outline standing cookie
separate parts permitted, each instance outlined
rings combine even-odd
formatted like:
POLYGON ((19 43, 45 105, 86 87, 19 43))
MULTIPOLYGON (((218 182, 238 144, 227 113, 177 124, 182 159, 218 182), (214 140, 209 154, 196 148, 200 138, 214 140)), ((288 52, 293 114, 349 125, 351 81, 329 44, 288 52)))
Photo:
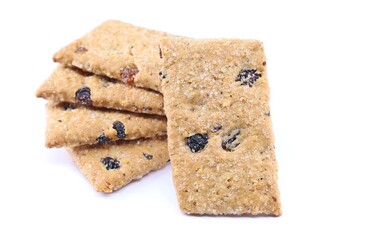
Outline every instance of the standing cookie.
POLYGON ((59 62, 65 65, 76 67, 86 71, 120 80, 130 85, 152 89, 156 91, 161 91, 160 83, 163 76, 160 72, 161 64, 159 44, 159 40, 171 38, 171 35, 161 32, 142 28, 118 21, 107 21, 83 37, 62 49, 53 57, 54 61, 59 62))
POLYGON ((253 40, 193 40, 179 39, 161 43, 161 47, 164 63, 162 71, 166 76, 162 83, 168 127, 169 152, 172 165, 174 182, 180 207, 183 212, 191 214, 256 214, 281 215, 280 202, 277 181, 277 167, 269 103, 269 90, 266 71, 266 60, 261 42, 253 40))

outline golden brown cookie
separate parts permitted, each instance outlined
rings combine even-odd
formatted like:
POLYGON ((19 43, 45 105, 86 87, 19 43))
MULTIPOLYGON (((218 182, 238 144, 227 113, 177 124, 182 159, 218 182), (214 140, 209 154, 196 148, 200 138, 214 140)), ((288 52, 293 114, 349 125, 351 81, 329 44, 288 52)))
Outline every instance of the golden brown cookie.
POLYGON ((211 214, 215 215, 226 214, 265 214, 277 216, 281 214, 279 194, 277 182, 277 167, 269 103, 269 89, 266 70, 266 61, 262 43, 255 40, 187 40, 179 39, 161 43, 161 47, 164 63, 162 70, 166 77, 162 82, 166 115, 168 119, 168 130, 169 152, 172 165, 174 182, 180 207, 183 212, 190 214, 211 214))
POLYGON ((72 104, 62 103, 57 103, 49 102, 47 105, 47 119, 46 142, 46 147, 53 147, 72 146, 101 143, 101 144, 120 139, 128 140, 142 138, 148 138, 166 135, 166 120, 164 117, 155 115, 144 115, 120 111, 88 108, 72 104))
POLYGON ((76 164, 96 190, 100 192, 111 192, 119 189, 131 182, 131 181, 142 177, 151 171, 163 167, 169 159, 167 149, 167 139, 152 139, 142 140, 122 141, 115 142, 107 145, 97 145, 73 147, 66 148, 76 164))
POLYGON ((161 64, 159 45, 159 40, 171 38, 171 35, 166 33, 142 28, 118 21, 107 21, 86 35, 67 46, 54 55, 54 61, 70 66, 74 66, 88 72, 92 72, 99 75, 104 75, 112 78, 121 80, 131 85, 152 89, 156 91, 161 91, 160 83, 163 76, 160 72, 161 64))
POLYGON ((163 104, 163 96, 158 93, 144 89, 129 86, 120 81, 101 76, 90 74, 77 69, 68 68, 60 65, 45 82, 41 85, 37 91, 36 96, 39 97, 60 102, 78 103, 83 99, 79 95, 82 89, 86 89, 87 97, 90 101, 82 102, 92 106, 113 109, 150 114, 164 115, 163 104))

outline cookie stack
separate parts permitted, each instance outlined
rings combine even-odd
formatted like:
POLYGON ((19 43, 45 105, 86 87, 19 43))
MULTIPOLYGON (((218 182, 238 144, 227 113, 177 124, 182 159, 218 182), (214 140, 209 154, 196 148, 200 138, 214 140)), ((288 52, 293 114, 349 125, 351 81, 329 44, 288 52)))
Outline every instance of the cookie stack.
POLYGON ((160 69, 159 49, 156 39, 167 37, 167 34, 146 30, 116 21, 109 21, 100 26, 82 38, 72 43, 61 50, 54 56, 54 61, 61 63, 51 75, 40 87, 37 91, 37 97, 48 99, 47 108, 46 146, 50 148, 55 147, 65 147, 81 171, 98 191, 111 192, 122 187, 131 181, 140 178, 150 171, 164 166, 169 159, 167 150, 166 129, 166 120, 163 107, 163 97, 159 92, 160 75, 156 69, 160 69))
POLYGON ((164 165, 170 156, 176 193, 181 211, 190 214, 211 214, 215 215, 230 214, 265 214, 279 216, 281 212, 277 179, 277 168, 269 102, 269 90, 266 71, 266 61, 262 43, 256 40, 223 39, 199 40, 173 36, 169 34, 137 27, 117 21, 108 21, 54 55, 54 61, 62 63, 38 91, 36 95, 49 100, 46 145, 50 147, 66 147, 79 167, 98 191, 110 192, 123 186, 132 180, 164 165), (168 141, 159 138, 165 134, 167 124, 168 141))

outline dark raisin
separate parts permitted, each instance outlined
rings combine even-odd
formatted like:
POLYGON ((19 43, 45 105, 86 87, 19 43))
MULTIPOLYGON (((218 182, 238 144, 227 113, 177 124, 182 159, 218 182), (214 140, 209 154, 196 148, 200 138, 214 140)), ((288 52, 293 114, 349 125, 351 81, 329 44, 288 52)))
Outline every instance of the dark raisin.
POLYGON ((59 120, 57 121, 61 123, 62 121, 63 120, 59 120))
POLYGON ((206 134, 196 134, 187 138, 187 144, 189 147, 191 151, 191 152, 195 153, 200 151, 203 149, 204 149, 208 142, 208 135, 206 134))
POLYGON ((222 126, 221 125, 217 125, 213 127, 215 128, 212 129, 212 132, 216 132, 222 129, 222 126))
POLYGON ((107 143, 111 141, 112 140, 108 138, 108 136, 107 138, 103 132, 97 139, 96 137, 96 141, 100 144, 104 144, 107 143))
POLYGON ((75 49, 75 53, 84 53, 88 51, 88 49, 81 45, 79 46, 75 49))
POLYGON ((113 124, 113 130, 114 128, 117 132, 117 136, 120 138, 125 138, 126 136, 125 131, 125 127, 123 123, 119 121, 115 121, 113 124))
POLYGON ((90 106, 92 105, 91 95, 91 91, 89 87, 85 87, 78 89, 75 94, 75 99, 76 97, 77 102, 83 105, 90 106))
POLYGON ((249 87, 252 87, 258 79, 262 76, 261 74, 256 72, 257 70, 255 69, 243 68, 239 73, 236 78, 235 81, 240 81, 241 83, 241 85, 249 85, 249 87))
POLYGON ((168 75, 164 74, 161 70, 159 73, 159 75, 161 79, 165 79, 167 76, 168 75))
POLYGON ((120 69, 120 74, 122 81, 128 84, 132 85, 134 83, 134 79, 136 75, 139 71, 137 67, 134 65, 133 65, 120 69))
POLYGON ((151 160, 153 157, 153 155, 149 154, 143 153, 143 155, 146 159, 151 160))
POLYGON ((266 61, 265 60, 262 64, 264 67, 266 65, 266 61))
POLYGON ((240 134, 240 130, 239 129, 235 129, 226 134, 222 137, 222 148, 227 151, 234 151, 235 149, 240 143, 237 139, 237 138, 240 134))
POLYGON ((267 114, 266 112, 265 115, 270 116, 271 116, 270 110, 267 114))
POLYGON ((120 168, 120 161, 119 161, 116 159, 110 157, 106 157, 102 159, 101 158, 101 163, 105 166, 107 170, 111 170, 120 168))

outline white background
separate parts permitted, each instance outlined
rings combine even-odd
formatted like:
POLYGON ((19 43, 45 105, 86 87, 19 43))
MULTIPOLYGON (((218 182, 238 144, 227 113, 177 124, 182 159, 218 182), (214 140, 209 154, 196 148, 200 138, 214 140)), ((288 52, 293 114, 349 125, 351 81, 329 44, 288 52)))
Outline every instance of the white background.
POLYGON ((92 1, 0 1, 1 128, 0 203, 0 239, 96 239, 169 239, 214 239, 275 239, 279 238, 296 239, 373 239, 373 185, 373 112, 373 8, 368 1, 292 1, 230 1, 222 2, 184 1, 105 1, 99 3, 92 1), (279 167, 279 180, 283 213, 282 217, 200 217, 184 215, 179 211, 171 177, 170 166, 147 176, 110 195, 97 193, 79 172, 63 149, 44 149, 45 101, 33 97, 37 88, 57 66, 51 59, 52 55, 62 47, 107 19, 115 19, 141 26, 197 38, 211 38, 220 37, 260 39, 264 44, 268 60, 268 71, 272 97, 271 102, 279 167))

